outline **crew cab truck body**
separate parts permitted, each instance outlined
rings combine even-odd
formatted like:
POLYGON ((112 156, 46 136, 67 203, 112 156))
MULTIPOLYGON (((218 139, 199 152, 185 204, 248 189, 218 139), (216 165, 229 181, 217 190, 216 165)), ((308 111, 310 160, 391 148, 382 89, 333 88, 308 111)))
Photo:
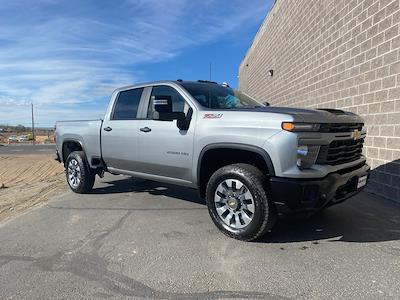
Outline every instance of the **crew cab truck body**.
POLYGON ((344 200, 359 192, 367 182, 369 171, 362 149, 366 133, 363 128, 363 120, 355 114, 338 110, 313 110, 265 106, 244 94, 228 87, 205 81, 161 81, 121 88, 114 91, 104 118, 97 120, 56 122, 57 159, 65 165, 67 181, 72 190, 79 193, 91 192, 96 174, 102 175, 105 171, 196 188, 206 200, 210 215, 218 228, 229 236, 244 240, 253 240, 270 230, 277 216, 292 213, 313 213, 344 200))

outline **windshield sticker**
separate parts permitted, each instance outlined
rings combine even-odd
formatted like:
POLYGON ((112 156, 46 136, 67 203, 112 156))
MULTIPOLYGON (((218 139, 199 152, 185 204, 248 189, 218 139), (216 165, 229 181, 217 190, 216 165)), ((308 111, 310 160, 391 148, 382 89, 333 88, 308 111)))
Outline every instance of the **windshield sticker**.
POLYGON ((205 114, 203 118, 204 119, 215 119, 220 118, 224 115, 222 114, 217 114, 207 113, 209 114, 205 114))

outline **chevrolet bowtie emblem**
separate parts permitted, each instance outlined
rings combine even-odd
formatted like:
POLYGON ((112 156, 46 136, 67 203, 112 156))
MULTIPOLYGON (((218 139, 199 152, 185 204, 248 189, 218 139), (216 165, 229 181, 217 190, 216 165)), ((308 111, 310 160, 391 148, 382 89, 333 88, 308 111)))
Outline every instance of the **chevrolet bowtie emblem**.
POLYGON ((355 140, 357 140, 361 138, 361 131, 357 130, 356 130, 352 132, 352 138, 355 140))

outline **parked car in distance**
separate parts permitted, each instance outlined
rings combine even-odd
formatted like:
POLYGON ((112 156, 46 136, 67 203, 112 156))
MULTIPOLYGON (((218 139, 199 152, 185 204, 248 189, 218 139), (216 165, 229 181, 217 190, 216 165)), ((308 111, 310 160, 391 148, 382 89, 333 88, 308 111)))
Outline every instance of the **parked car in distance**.
POLYGON ((23 135, 19 137, 18 136, 18 141, 21 142, 25 142, 29 141, 29 137, 27 135, 23 135))
POLYGON ((296 213, 312 214, 332 205, 339 203, 358 193, 366 185, 370 169, 362 152, 363 145, 366 134, 362 118, 353 113, 331 109, 304 109, 266 106, 241 92, 213 82, 201 81, 196 82, 179 80, 155 82, 119 88, 113 94, 103 119, 96 120, 56 122, 57 159, 66 167, 66 179, 71 189, 77 193, 89 193, 93 187, 96 173, 102 177, 104 173, 121 174, 196 188, 206 200, 210 216, 217 227, 228 236, 247 241, 256 239, 269 231, 279 216, 296 213))
POLYGON ((16 135, 12 135, 8 137, 8 142, 18 142, 18 139, 16 135))

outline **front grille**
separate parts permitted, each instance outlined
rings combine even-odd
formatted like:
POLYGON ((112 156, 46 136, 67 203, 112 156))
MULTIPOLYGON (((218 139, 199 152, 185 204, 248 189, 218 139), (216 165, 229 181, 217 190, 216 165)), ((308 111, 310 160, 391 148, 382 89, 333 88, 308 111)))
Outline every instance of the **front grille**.
POLYGON ((339 140, 331 142, 329 145, 325 145, 321 146, 319 154, 316 163, 319 164, 323 164, 336 165, 345 163, 353 161, 358 159, 361 157, 364 140, 365 138, 357 140, 339 140))
POLYGON ((361 131, 364 124, 362 123, 329 123, 331 124, 324 123, 326 124, 321 124, 321 126, 320 131, 323 132, 351 132, 355 130, 357 130, 361 131))

